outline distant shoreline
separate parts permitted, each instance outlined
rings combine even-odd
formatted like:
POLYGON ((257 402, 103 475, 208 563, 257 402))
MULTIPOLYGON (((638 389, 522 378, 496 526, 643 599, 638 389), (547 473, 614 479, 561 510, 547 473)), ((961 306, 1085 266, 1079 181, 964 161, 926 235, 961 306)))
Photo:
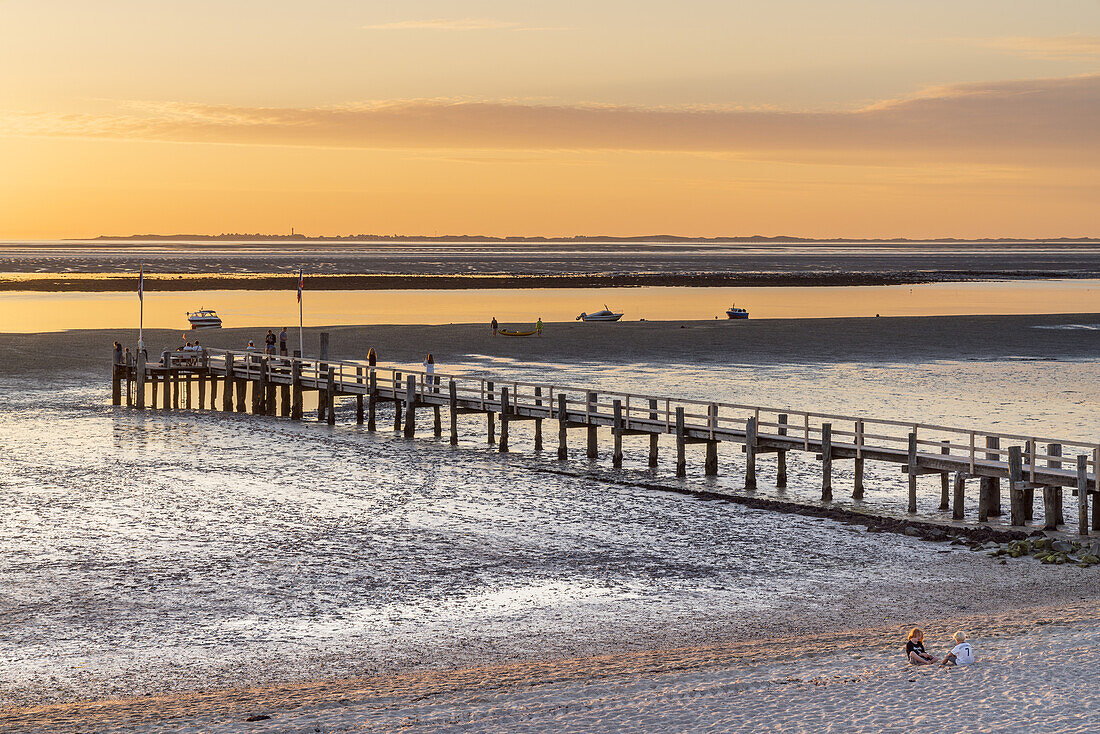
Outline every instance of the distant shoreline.
POLYGON ((763 235, 699 237, 676 235, 648 235, 626 236, 600 235, 577 235, 569 237, 526 236, 446 235, 381 235, 375 234, 327 235, 223 233, 218 235, 200 234, 135 234, 118 236, 100 235, 90 239, 65 238, 60 241, 230 241, 237 242, 302 241, 423 243, 428 242, 487 243, 649 243, 664 242, 687 243, 785 243, 814 244, 903 243, 1100 243, 1099 237, 1002 238, 961 238, 957 237, 923 238, 890 237, 876 238, 810 238, 784 235, 768 236, 763 235))
MULTIPOLYGON (((310 274, 307 282, 310 290, 469 290, 492 289, 648 287, 827 287, 908 285, 948 282, 1068 279, 1098 278, 1098 273, 1075 271, 880 271, 876 272, 776 272, 754 273, 646 273, 604 274, 584 273, 557 275, 534 274, 524 275, 348 274, 310 274)), ((264 290, 285 290, 296 282, 297 273, 252 275, 164 274, 145 276, 145 289, 159 291, 264 290)), ((137 289, 137 275, 104 273, 97 275, 0 278, 0 292, 24 291, 43 292, 124 292, 137 289)))

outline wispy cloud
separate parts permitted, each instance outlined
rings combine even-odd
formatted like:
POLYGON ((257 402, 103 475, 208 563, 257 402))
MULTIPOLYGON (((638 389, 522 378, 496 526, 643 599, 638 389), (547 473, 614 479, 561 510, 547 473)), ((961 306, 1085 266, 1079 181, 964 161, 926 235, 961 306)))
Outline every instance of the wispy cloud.
POLYGON ((392 31, 428 30, 435 31, 469 31, 494 30, 531 31, 565 30, 564 28, 554 27, 531 26, 516 22, 487 18, 465 18, 461 19, 441 19, 407 20, 366 25, 362 27, 367 30, 392 31))
POLYGON ((1100 36, 1071 35, 1067 36, 1039 37, 1010 37, 981 40, 982 45, 992 48, 1013 52, 1032 58, 1051 60, 1085 60, 1100 59, 1100 36))
POLYGON ((110 115, 0 113, 0 134, 39 135, 255 145, 453 150, 593 150, 713 152, 786 160, 874 161, 885 165, 896 159, 916 157, 1015 164, 1025 161, 1084 166, 1100 164, 1100 78, 1100 74, 1077 77, 968 84, 931 89, 909 98, 888 100, 859 110, 828 112, 564 105, 452 100, 412 100, 318 108, 269 108, 177 103, 132 103, 110 115))

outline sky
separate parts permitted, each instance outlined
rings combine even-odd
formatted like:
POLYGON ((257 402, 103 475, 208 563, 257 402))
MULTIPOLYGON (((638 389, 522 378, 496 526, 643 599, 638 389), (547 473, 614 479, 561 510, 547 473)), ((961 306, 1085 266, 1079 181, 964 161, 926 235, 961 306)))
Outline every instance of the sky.
POLYGON ((575 234, 784 235, 815 237, 1100 237, 1100 3, 1095 0, 770 0, 766 2, 616 0, 375 2, 368 0, 96 0, 0 0, 0 239, 39 239, 141 233, 461 234, 566 236, 575 234))

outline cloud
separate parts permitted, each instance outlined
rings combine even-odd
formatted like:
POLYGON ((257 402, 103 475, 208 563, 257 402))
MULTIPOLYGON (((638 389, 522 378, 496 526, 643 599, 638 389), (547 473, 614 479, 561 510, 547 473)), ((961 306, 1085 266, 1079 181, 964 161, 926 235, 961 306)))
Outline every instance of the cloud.
POLYGON ((500 30, 527 31, 562 30, 563 28, 526 26, 517 22, 485 18, 467 18, 463 19, 443 19, 409 20, 375 24, 363 26, 365 30, 401 31, 416 30, 455 31, 500 30))
POLYGON ((1050 60, 1089 60, 1100 59, 1100 36, 1069 35, 1071 36, 1041 37, 1011 37, 983 40, 982 45, 992 48, 1018 53, 1030 58, 1050 60))
POLYGON ((710 152, 770 159, 889 163, 891 159, 977 160, 1014 165, 1023 162, 1096 166, 1100 159, 1100 74, 1066 78, 1009 81, 939 87, 905 98, 888 100, 854 111, 815 112, 671 107, 665 108, 453 100, 411 100, 317 108, 268 108, 178 103, 131 103, 110 115, 66 114, 0 114, 0 133, 224 144, 379 149, 464 150, 584 150, 710 152))

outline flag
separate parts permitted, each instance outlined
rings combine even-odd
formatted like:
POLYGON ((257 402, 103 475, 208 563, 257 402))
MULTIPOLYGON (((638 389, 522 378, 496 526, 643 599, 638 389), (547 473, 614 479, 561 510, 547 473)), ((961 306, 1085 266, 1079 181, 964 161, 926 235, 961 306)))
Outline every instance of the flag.
POLYGON ((300 268, 299 275, 297 297, 298 302, 301 303, 302 301, 302 295, 304 284, 303 272, 300 268))
POLYGON ((139 272, 139 278, 138 291, 139 301, 143 301, 143 263, 139 272))

